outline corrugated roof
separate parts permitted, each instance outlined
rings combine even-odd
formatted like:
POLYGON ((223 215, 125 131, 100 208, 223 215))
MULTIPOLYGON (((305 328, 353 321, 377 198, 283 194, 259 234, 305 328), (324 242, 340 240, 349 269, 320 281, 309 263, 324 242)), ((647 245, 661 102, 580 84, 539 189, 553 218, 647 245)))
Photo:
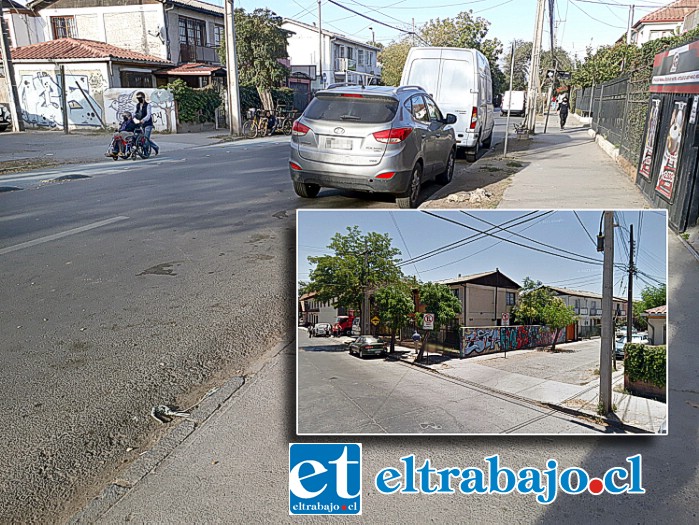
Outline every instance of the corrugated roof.
POLYGON ((166 65, 171 63, 159 57, 132 51, 101 42, 89 40, 70 38, 64 38, 18 47, 12 50, 12 60, 36 60, 69 59, 115 59, 133 62, 154 63, 166 65))
MULTIPOLYGON (((564 288, 549 286, 545 287, 564 295, 568 295, 582 297, 586 297, 596 299, 601 299, 604 297, 600 294, 592 292, 576 290, 564 288)), ((627 300, 623 298, 613 297, 614 301, 626 302, 627 300)))
POLYGON ((696 0, 679 0, 646 15, 633 25, 636 27, 643 24, 665 22, 679 22, 683 21, 684 17, 699 7, 699 2, 696 0))

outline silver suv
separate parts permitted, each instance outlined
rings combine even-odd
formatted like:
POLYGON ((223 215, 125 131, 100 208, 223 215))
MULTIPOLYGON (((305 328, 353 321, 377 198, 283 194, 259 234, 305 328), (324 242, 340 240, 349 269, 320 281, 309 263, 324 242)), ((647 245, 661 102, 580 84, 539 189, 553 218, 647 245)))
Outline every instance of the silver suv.
POLYGON ((456 151, 455 135, 450 126, 456 122, 456 116, 451 114, 443 115, 431 97, 420 87, 341 86, 336 88, 319 91, 299 119, 294 122, 291 141, 290 172, 295 191, 300 197, 315 198, 322 187, 394 194, 399 208, 414 208, 418 206, 421 183, 434 178, 444 185, 452 180, 456 151))

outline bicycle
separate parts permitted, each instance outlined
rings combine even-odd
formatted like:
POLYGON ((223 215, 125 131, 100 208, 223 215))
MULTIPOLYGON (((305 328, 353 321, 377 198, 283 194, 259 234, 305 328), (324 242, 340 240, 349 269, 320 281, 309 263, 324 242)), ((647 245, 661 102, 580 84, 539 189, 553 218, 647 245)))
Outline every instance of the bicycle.
POLYGON ((285 135, 291 135, 292 131, 293 122, 296 116, 296 112, 294 109, 288 110, 283 106, 278 106, 276 112, 280 115, 278 118, 278 123, 275 132, 281 133, 285 135))
POLYGON ((258 136, 264 136, 267 132, 267 118, 262 115, 262 111, 251 109, 248 115, 250 118, 243 123, 243 135, 248 138, 252 139, 258 136))

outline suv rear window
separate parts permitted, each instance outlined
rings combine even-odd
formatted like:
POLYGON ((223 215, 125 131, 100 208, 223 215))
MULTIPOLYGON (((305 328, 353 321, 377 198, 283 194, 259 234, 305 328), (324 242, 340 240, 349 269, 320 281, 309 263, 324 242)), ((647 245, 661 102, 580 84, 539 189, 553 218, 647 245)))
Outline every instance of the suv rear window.
POLYGON ((320 95, 313 99, 304 112, 304 116, 309 119, 349 122, 378 123, 390 122, 395 116, 398 106, 398 101, 394 98, 361 95, 361 98, 353 96, 343 96, 339 94, 320 95))

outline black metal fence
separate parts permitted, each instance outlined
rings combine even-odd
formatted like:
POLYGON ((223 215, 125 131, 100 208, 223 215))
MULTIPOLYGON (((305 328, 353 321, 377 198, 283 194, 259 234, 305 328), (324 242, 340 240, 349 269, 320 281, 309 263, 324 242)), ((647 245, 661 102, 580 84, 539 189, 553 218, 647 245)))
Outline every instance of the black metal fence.
POLYGON ((633 73, 596 86, 575 89, 572 97, 575 112, 584 117, 591 117, 591 128, 603 136, 610 142, 619 148, 621 155, 632 164, 636 164, 640 154, 649 96, 647 79, 635 80, 633 73))
POLYGON ((594 337, 601 337, 601 325, 593 326, 578 326, 578 338, 583 339, 588 339, 594 337))

